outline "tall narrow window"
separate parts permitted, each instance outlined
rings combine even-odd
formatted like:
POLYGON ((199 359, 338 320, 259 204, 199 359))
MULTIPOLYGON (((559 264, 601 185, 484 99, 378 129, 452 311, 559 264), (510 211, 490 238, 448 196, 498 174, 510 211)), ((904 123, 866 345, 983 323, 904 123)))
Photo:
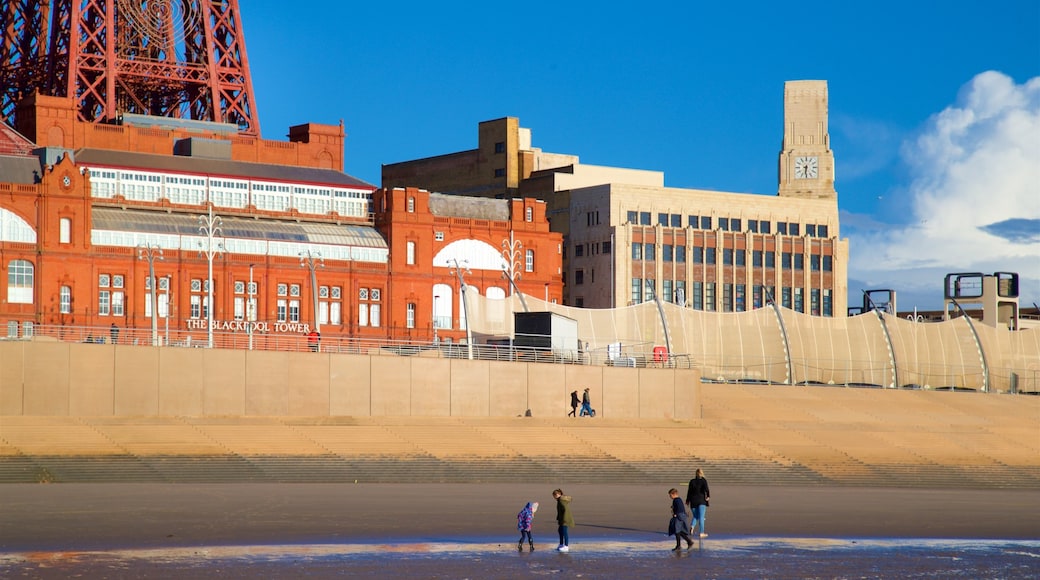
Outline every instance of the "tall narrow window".
POLYGON ((534 250, 528 248, 525 255, 525 272, 534 272, 535 262, 534 264, 535 257, 534 250))
POLYGON ((60 314, 72 314, 72 290, 70 286, 61 286, 60 291, 60 314))
POLYGON ((530 222, 534 221, 533 220, 533 208, 528 206, 525 210, 525 221, 530 222))
POLYGON ((407 207, 407 212, 412 213, 414 213, 415 209, 415 201, 414 197, 410 197, 408 198, 407 207))
POLYGON ((406 328, 412 329, 415 328, 416 307, 416 303, 407 303, 406 308, 406 328))
POLYGON ((9 303, 26 304, 33 304, 34 275, 34 269, 31 262, 24 260, 12 260, 8 266, 8 291, 7 300, 9 303))
POLYGON ((62 244, 67 244, 71 243, 71 218, 61 218, 59 221, 59 242, 62 244))
POLYGON ((408 241, 406 245, 406 263, 409 265, 415 265, 415 256, 416 244, 412 241, 408 241))

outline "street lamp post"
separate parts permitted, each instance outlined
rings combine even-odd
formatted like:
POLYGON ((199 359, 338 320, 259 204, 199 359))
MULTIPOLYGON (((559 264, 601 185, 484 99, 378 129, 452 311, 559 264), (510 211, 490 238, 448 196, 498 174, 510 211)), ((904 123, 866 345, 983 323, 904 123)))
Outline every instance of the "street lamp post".
POLYGON ((156 282, 154 267, 154 260, 163 260, 163 252, 159 245, 155 244, 142 244, 138 244, 138 259, 147 259, 149 267, 148 285, 150 290, 151 310, 151 323, 152 345, 159 346, 158 332, 157 323, 158 305, 156 297, 156 282))
POLYGON ((466 266, 467 261, 463 260, 461 266, 457 259, 453 258, 451 260, 453 265, 450 274, 456 275, 458 280, 460 290, 464 316, 466 320, 467 346, 469 360, 473 360, 473 349, 471 323, 468 311, 467 290, 467 286, 463 280, 463 276, 467 274, 472 274, 470 269, 466 266))
POLYGON ((204 252, 208 260, 207 297, 207 326, 208 348, 214 348, 213 331, 213 260, 215 256, 223 252, 223 243, 219 241, 214 244, 215 238, 222 234, 222 218, 213 215, 213 204, 208 203, 208 215, 199 217, 200 233, 207 238, 204 252))
POLYGON ((309 268, 310 272, 311 284, 312 291, 313 325, 314 331, 320 334, 320 325, 318 307, 318 290, 315 269, 318 267, 324 267, 324 260, 319 252, 308 249, 299 253, 300 261, 300 266, 309 268))
POLYGON ((165 310, 163 314, 165 326, 165 344, 169 346, 169 328, 170 306, 172 277, 171 275, 167 275, 166 278, 167 283, 166 287, 165 310))
POLYGON ((249 341, 248 346, 248 350, 253 350, 254 346, 253 335, 254 327, 256 316, 254 301, 255 289, 253 276, 254 268, 254 264, 249 264, 249 284, 247 288, 247 304, 246 308, 247 332, 249 341))

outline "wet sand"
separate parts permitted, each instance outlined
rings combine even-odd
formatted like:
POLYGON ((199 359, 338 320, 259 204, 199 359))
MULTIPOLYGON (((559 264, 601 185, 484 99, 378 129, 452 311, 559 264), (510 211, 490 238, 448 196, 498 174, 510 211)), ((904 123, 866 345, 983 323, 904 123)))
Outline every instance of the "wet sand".
MULTIPOLYGON (((539 484, 79 484, 33 485, 9 484, 0 487, 0 553, 64 550, 109 550, 131 548, 178 548, 196 546, 427 542, 477 538, 487 541, 516 542, 516 514, 528 500, 542 504, 534 523, 535 537, 548 547, 555 544, 555 510, 551 485, 539 484)), ((711 538, 737 537, 1031 539, 1040 539, 1040 494, 1033 490, 942 490, 832 487, 714 486, 706 525, 711 538)), ((572 508, 577 525, 571 531, 572 544, 587 540, 663 541, 669 513, 667 486, 597 485, 561 486, 573 499, 572 508)), ((685 495, 684 483, 673 484, 685 495)))

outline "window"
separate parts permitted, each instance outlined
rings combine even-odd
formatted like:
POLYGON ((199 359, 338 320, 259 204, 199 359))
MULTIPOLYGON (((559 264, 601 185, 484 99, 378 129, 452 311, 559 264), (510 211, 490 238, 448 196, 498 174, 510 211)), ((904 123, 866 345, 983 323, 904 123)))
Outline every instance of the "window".
POLYGON ((831 289, 823 289, 823 307, 822 312, 823 316, 832 316, 831 289))
POLYGON ((804 313, 804 308, 803 289, 799 287, 794 289, 794 295, 795 301, 794 306, 794 310, 801 313, 804 313))
POLYGON ((675 288, 674 292, 675 302, 681 306, 687 306, 686 300, 687 300, 686 294, 685 281, 677 280, 675 283, 675 288))
POLYGON ((777 233, 781 235, 787 235, 788 232, 787 227, 787 223, 785 222, 777 222, 777 233))
POLYGON ((821 267, 821 256, 817 255, 811 255, 810 257, 811 271, 820 271, 821 267))
POLYGON ((694 215, 688 215, 687 227, 695 229, 699 227, 699 220, 698 216, 694 215))
POLYGON ((370 307, 370 325, 373 327, 380 327, 381 323, 381 305, 377 304, 371 304, 370 307))
POLYGON ((506 172, 505 168, 496 168, 494 171, 494 177, 497 178, 504 178, 506 173, 506 172))
POLYGON ((775 268, 775 252, 767 251, 765 254, 765 266, 768 268, 775 268))
POLYGON ((12 260, 8 266, 8 287, 7 300, 9 303, 22 304, 33 304, 34 275, 34 269, 31 262, 24 260, 12 260))
POLYGON ((790 287, 782 287, 782 295, 781 306, 787 308, 791 308, 792 302, 791 298, 792 296, 790 287))
POLYGON ((810 311, 811 315, 816 316, 820 316, 820 289, 812 289, 810 293, 810 311))
POLYGON ((534 250, 528 249, 525 253, 525 272, 533 272, 535 267, 535 257, 534 250))
POLYGON ((764 303, 763 296, 763 285, 753 285, 753 294, 752 298, 753 302, 753 308, 756 309, 761 307, 764 303))
POLYGON ((695 281, 692 287, 692 294, 690 297, 692 309, 703 310, 703 282, 695 281))
POLYGON ((330 324, 337 325, 342 325, 342 304, 341 299, 342 295, 342 291, 341 287, 335 286, 331 288, 331 299, 329 313, 330 324))
POLYGON ((441 231, 436 231, 435 234, 435 241, 444 241, 444 233, 441 231))
POLYGON ((741 249, 737 249, 734 256, 735 260, 735 265, 741 267, 746 266, 746 251, 741 249))
POLYGON ((710 248, 705 248, 705 264, 712 265, 716 264, 716 249, 712 247, 708 247, 710 248))
POLYGON ((734 253, 733 249, 728 248, 724 248, 722 252, 722 264, 732 266, 734 262, 734 253))
POLYGON ((364 303, 360 303, 358 306, 358 325, 362 327, 368 326, 369 315, 368 310, 368 304, 364 303))
POLYGON ((409 197, 407 203, 407 212, 412 213, 414 213, 415 209, 415 198, 413 197, 409 197))
POLYGON ((106 290, 100 290, 98 297, 98 316, 108 316, 111 312, 111 300, 110 291, 106 290))
POLYGON ((654 261, 656 258, 655 244, 651 243, 647 243, 644 247, 644 260, 654 261))
POLYGON ((691 256, 693 264, 702 264, 704 260, 703 252, 703 248, 699 246, 694 246, 691 250, 691 256))
POLYGON ((742 230, 741 219, 734 218, 730 220, 730 230, 736 232, 741 232, 742 230))
POLYGON ((638 278, 632 278, 631 283, 631 304, 637 304, 642 302, 642 280, 638 278))
POLYGON ((576 285, 582 285, 584 282, 584 272, 581 268, 575 271, 574 280, 576 285))
POLYGON ((627 222, 631 224, 638 224, 638 212, 634 211, 627 211, 627 222))
POLYGON ((640 225, 648 226, 651 224, 650 219, 651 215, 650 212, 640 212, 640 219, 639 221, 640 225))
POLYGON ((715 311, 716 309, 715 301, 716 283, 710 282, 705 284, 705 288, 704 292, 705 296, 704 305, 704 310, 709 311, 715 311))
POLYGON ((771 234, 771 222, 763 220, 759 222, 759 229, 762 234, 771 234))
POLYGON ((662 246, 662 260, 665 262, 673 262, 673 246, 666 244, 662 246))
POLYGON ((832 256, 826 255, 822 257, 822 263, 823 271, 829 272, 832 271, 833 265, 833 260, 832 256))
POLYGON ((667 279, 662 281, 662 296, 665 301, 671 303, 673 300, 673 281, 667 279))
POLYGON ((763 262, 763 252, 760 250, 752 250, 752 267, 761 267, 763 262))
POLYGON ((300 300, 289 300, 289 322, 300 322, 300 300))
POLYGON ((674 228, 681 228, 681 215, 677 214, 670 214, 670 226, 674 228))
POLYGON ((825 238, 829 237, 828 234, 828 226, 824 225, 817 225, 817 236, 821 238, 825 238))
POLYGON ((71 241, 71 218, 61 218, 59 221, 59 243, 64 244, 69 244, 71 241))
POLYGON ((120 291, 112 291, 112 315, 119 317, 124 316, 124 292, 120 291))
POLYGON ((722 312, 729 312, 733 311, 733 285, 729 283, 723 283, 722 308, 722 312))
POLYGON ((806 235, 810 237, 816 237, 816 225, 814 224, 806 224, 806 235))
POLYGON ((782 255, 781 267, 784 269, 790 269, 792 266, 792 256, 791 252, 783 252, 782 255))
POLYGON ((680 245, 676 245, 674 248, 675 261, 678 263, 685 263, 686 259, 686 252, 685 246, 680 245))
POLYGON ((60 291, 60 303, 59 310, 61 314, 72 314, 72 292, 70 286, 61 286, 60 291))
POLYGON ((574 253, 575 257, 579 257, 584 256, 584 244, 577 244, 574 249, 574 253))
POLYGON ((494 145, 494 152, 497 154, 502 154, 506 152, 506 146, 505 142, 496 142, 494 145))
POLYGON ((711 216, 701 216, 701 224, 700 229, 708 230, 712 229, 711 226, 711 216))
POLYGON ((794 270, 804 270, 804 255, 801 253, 795 253, 794 256, 794 270))
POLYGON ((743 284, 737 284, 735 287, 735 311, 739 312, 743 312, 746 308, 745 301, 746 286, 743 284))
POLYGON ((612 245, 610 241, 606 241, 601 244, 602 252, 604 254, 610 254, 612 250, 612 245))
POLYGON ((415 328, 416 308, 416 303, 407 303, 406 308, 406 328, 412 329, 415 328))
POLYGON ((788 225, 789 235, 794 236, 799 236, 800 226, 798 223, 789 223, 788 225))
POLYGON ((533 208, 528 206, 525 210, 525 221, 528 222, 532 222, 533 220, 533 208))
POLYGON ((633 243, 631 247, 632 249, 632 260, 642 260, 642 244, 638 243, 633 243))
POLYGON ((718 220, 718 229, 724 231, 729 231, 729 222, 728 218, 719 217, 718 220))
POLYGON ((288 301, 284 299, 277 299, 277 322, 287 322, 288 318, 288 301))
POLYGON ((669 215, 666 213, 658 213, 658 225, 667 227, 669 224, 669 215))
POLYGON ((415 256, 416 244, 412 241, 408 241, 406 245, 406 263, 409 265, 415 265, 415 256))
POLYGON ((748 231, 752 233, 758 233, 758 224, 757 220, 748 220, 748 231))

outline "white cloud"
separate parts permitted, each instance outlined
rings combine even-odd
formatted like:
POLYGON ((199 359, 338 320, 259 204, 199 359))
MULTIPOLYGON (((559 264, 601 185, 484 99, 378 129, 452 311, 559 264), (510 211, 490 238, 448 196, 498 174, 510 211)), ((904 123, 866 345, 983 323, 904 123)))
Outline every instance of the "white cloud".
MULTIPOLYGON (((956 272, 1018 272, 1022 279, 1021 298, 1024 305, 1040 300, 1040 76, 1020 85, 1002 73, 990 71, 978 75, 963 87, 955 103, 929 119, 920 134, 902 145, 901 156, 912 178, 906 189, 911 213, 903 224, 850 230, 850 279, 862 280, 876 288, 905 289, 914 294, 925 292, 935 300, 918 307, 941 309, 943 275, 956 272)), ((900 310, 915 306, 899 299, 900 310)))

